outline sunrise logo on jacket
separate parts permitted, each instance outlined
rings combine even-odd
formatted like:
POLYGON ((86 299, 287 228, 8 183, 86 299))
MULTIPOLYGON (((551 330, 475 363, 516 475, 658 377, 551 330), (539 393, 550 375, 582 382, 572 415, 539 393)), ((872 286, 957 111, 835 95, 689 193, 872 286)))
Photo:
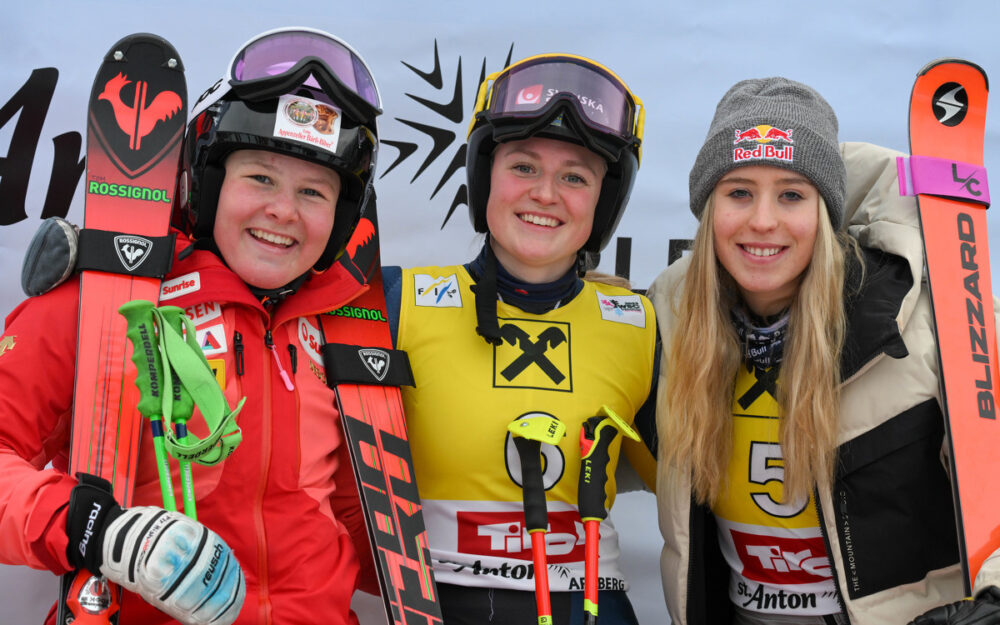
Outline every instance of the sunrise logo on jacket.
POLYGON ((171 300, 186 294, 200 290, 200 272, 193 272, 176 278, 162 282, 160 292, 160 302, 171 300))

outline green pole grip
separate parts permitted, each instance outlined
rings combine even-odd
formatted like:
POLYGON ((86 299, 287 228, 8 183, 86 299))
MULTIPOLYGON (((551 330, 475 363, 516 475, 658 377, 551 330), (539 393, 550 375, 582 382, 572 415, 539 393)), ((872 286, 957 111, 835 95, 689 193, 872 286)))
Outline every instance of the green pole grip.
MULTIPOLYGON (((179 376, 175 371, 172 377, 172 399, 173 403, 172 418, 178 441, 183 445, 189 442, 187 422, 193 414, 194 403, 190 394, 183 385, 179 376)), ((184 514, 195 521, 197 517, 191 462, 187 460, 179 460, 182 497, 183 497, 184 514)), ((184 332, 187 316, 181 308, 172 306, 159 307, 160 320, 180 335, 184 332)), ((193 326, 188 328, 189 334, 194 332, 193 326)))
POLYGON ((177 507, 172 485, 168 456, 165 449, 162 415, 164 381, 162 363, 157 346, 156 333, 153 321, 153 303, 140 299, 127 302, 119 308, 119 313, 125 317, 127 324, 126 337, 131 341, 133 348, 132 360, 138 370, 135 383, 141 393, 137 408, 142 415, 150 420, 150 426, 153 436, 154 453, 157 462, 161 493, 164 509, 176 512, 177 507))

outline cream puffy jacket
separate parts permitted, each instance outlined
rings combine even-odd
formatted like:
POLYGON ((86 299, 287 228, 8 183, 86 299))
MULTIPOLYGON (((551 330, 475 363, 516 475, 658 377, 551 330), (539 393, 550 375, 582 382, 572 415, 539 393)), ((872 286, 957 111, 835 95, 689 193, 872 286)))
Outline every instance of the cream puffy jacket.
MULTIPOLYGON (((841 601, 851 623, 866 625, 899 625, 934 607, 964 597, 947 463, 943 450, 944 429, 938 382, 938 364, 930 303, 923 270, 923 251, 915 199, 899 196, 894 151, 868 144, 844 143, 841 150, 847 166, 848 190, 845 223, 865 251, 866 271, 863 289, 847 301, 848 333, 841 365, 843 379, 837 468, 834 483, 816 489, 818 512, 841 601)), ((731 623, 731 609, 727 594, 729 570, 719 551, 712 512, 692 502, 687 475, 660 476, 657 489, 660 528, 665 541, 661 559, 664 592, 670 615, 677 624, 731 623)), ((660 274, 649 291, 665 344, 675 323, 671 301, 677 298, 687 264, 683 258, 660 274)), ((994 553, 976 580, 976 587, 1000 583, 1000 561, 994 553)), ((665 392, 666 360, 660 366, 659 393, 665 392)), ((658 414, 660 423, 670 415, 658 414)))

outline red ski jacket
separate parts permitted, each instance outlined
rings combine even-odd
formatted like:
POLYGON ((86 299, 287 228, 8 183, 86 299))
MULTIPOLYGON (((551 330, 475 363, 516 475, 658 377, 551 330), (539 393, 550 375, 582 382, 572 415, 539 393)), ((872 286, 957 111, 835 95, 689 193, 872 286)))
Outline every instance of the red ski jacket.
MULTIPOLYGON (((242 429, 243 441, 229 458, 212 468, 192 463, 199 521, 219 533, 234 550, 246 576, 247 596, 237 624, 358 623, 349 606, 355 588, 378 594, 378 585, 350 461, 332 391, 326 385, 318 341, 316 315, 340 308, 368 288, 339 266, 311 277, 298 291, 268 312, 242 282, 213 253, 197 251, 183 259, 177 259, 161 290, 161 305, 180 305, 195 322, 200 346, 218 374, 230 407, 246 396, 246 404, 236 420, 242 429)), ((79 293, 78 281, 72 279, 47 294, 26 300, 8 316, 0 346, 0 561, 63 573, 69 570, 65 529, 69 493, 77 481, 67 474, 79 293)), ((143 436, 132 505, 162 505, 151 437, 143 436)), ((151 625, 174 622, 136 596, 125 594, 120 625, 151 625)), ((175 461, 173 482, 179 491, 179 477, 175 461)), ((191 430, 204 437, 194 419, 191 430)), ((177 251, 190 243, 180 237, 177 251)))

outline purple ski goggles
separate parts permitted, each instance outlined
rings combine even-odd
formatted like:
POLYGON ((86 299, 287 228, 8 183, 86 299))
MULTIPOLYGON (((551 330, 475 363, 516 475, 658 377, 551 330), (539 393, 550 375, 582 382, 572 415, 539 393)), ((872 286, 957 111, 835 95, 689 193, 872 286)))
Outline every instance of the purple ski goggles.
POLYGON ((363 124, 370 124, 382 112, 379 94, 373 77, 365 62, 355 50, 339 38, 319 30, 304 28, 283 28, 262 33, 244 45, 230 63, 229 84, 237 96, 246 101, 259 101, 278 97, 304 85, 321 90, 350 117, 363 124))

